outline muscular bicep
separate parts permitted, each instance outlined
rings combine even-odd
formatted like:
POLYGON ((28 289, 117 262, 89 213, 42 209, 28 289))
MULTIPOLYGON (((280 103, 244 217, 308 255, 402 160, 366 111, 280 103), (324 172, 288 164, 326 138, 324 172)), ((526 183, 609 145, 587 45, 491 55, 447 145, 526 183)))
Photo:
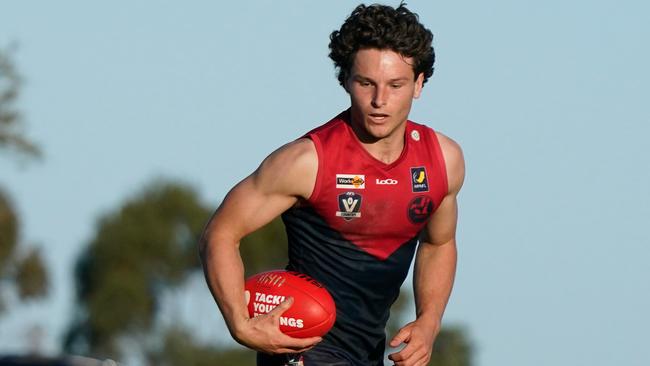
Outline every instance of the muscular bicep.
POLYGON ((465 176, 465 165, 462 151, 457 143, 443 135, 439 134, 438 136, 445 160, 448 180, 448 191, 437 209, 429 220, 426 227, 421 236, 421 241, 433 244, 440 245, 454 240, 456 231, 458 212, 457 197, 463 184, 465 176))
POLYGON ((457 204, 455 195, 447 195, 443 200, 438 208, 430 218, 425 229, 421 232, 420 241, 423 242, 438 245, 443 244, 455 239, 456 228, 457 224, 457 204))
POLYGON ((317 156, 310 140, 300 140, 281 148, 269 156, 256 171, 235 186, 227 195, 211 219, 206 231, 209 236, 230 242, 237 242, 246 235, 256 230, 269 222, 296 203, 298 199, 309 197, 314 184, 317 170, 317 156))

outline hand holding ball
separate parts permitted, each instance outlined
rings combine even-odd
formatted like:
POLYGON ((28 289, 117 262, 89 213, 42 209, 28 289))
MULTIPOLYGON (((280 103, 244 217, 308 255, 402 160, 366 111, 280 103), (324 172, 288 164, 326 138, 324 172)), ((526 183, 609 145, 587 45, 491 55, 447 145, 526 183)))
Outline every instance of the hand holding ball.
POLYGON ((297 272, 281 270, 275 270, 254 275, 245 281, 245 290, 247 294, 249 316, 252 317, 268 313, 281 303, 287 298, 292 297, 294 301, 292 306, 280 316, 280 330, 287 335, 298 338, 305 338, 324 335, 330 330, 336 320, 336 311, 334 302, 330 294, 320 283, 308 276, 297 272))

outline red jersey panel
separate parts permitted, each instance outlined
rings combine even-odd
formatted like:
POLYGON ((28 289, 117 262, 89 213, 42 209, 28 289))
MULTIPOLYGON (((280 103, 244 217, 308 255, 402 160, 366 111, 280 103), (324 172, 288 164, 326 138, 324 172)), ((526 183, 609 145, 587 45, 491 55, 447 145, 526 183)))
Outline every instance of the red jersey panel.
POLYGON ((379 259, 384 260, 401 245, 417 235, 447 193, 447 180, 444 162, 438 140, 433 129, 407 120, 404 148, 399 158, 391 164, 386 164, 372 157, 364 148, 346 120, 348 112, 346 111, 324 125, 306 134, 315 144, 319 160, 317 181, 309 203, 331 227, 360 248, 379 259))

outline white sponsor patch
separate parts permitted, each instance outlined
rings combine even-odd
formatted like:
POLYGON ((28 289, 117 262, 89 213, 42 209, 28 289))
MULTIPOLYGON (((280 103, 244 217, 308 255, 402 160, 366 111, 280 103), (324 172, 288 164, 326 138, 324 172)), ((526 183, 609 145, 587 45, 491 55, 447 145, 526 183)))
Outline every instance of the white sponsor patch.
POLYGON ((336 174, 336 188, 349 189, 365 189, 365 175, 359 174, 336 174))

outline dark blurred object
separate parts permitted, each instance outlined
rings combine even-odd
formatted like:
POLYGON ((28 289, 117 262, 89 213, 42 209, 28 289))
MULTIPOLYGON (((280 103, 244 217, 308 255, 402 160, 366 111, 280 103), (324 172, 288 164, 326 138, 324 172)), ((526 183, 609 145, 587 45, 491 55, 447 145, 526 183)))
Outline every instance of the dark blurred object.
POLYGON ((118 364, 112 360, 103 360, 105 361, 90 358, 75 356, 68 356, 56 358, 36 356, 2 356, 0 359, 0 366, 117 366, 118 364))

